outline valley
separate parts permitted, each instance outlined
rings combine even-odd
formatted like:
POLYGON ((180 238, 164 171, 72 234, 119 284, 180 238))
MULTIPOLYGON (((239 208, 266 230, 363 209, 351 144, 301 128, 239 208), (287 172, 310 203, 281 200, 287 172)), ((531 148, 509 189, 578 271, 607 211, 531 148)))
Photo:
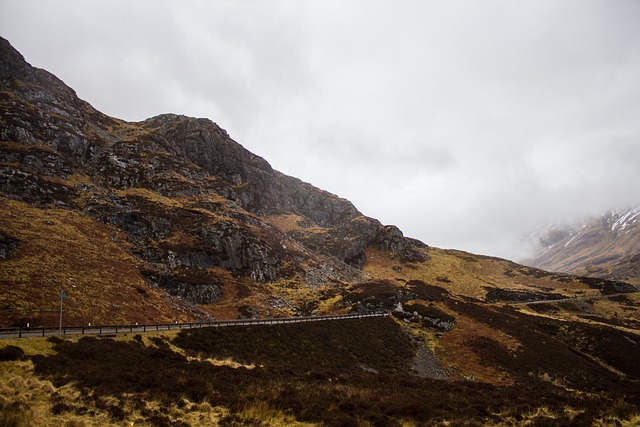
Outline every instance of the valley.
POLYGON ((138 122, 128 122, 99 113, 54 75, 30 65, 4 38, 0 41, 0 327, 57 327, 59 319, 59 293, 65 290, 64 325, 199 324, 220 321, 260 322, 265 319, 301 319, 331 315, 368 316, 334 321, 185 329, 117 334, 105 331, 94 336, 55 336, 0 340, 0 426, 46 426, 140 425, 145 426, 262 426, 591 425, 638 425, 640 414, 640 295, 637 278, 629 274, 593 275, 591 269, 555 273, 498 258, 433 247, 360 212, 351 202, 273 169, 267 161, 245 149, 214 121, 167 113, 138 122))

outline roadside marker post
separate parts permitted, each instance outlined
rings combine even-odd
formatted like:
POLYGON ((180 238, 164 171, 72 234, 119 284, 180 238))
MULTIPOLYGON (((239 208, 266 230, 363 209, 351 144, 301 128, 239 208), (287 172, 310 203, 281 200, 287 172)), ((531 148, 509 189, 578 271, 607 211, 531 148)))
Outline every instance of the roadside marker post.
POLYGON ((62 334, 62 320, 63 306, 63 302, 66 298, 66 294, 64 290, 61 290, 59 294, 60 308, 59 328, 59 334, 62 334))

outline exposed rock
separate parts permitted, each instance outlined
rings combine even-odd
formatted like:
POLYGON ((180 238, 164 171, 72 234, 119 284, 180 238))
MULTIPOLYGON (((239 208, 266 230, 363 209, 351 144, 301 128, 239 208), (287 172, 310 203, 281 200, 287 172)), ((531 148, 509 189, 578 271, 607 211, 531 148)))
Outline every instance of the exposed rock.
POLYGON ((402 262, 423 262, 429 259, 426 250, 428 246, 418 240, 405 238, 401 230, 397 226, 388 225, 386 226, 380 226, 371 244, 377 249, 381 251, 396 253, 399 258, 402 262))
POLYGON ((387 281, 376 281, 363 283, 354 288, 352 291, 344 296, 343 301, 346 306, 349 306, 351 311, 360 314, 377 314, 394 312, 395 313, 404 313, 404 308, 403 304, 417 298, 417 294, 411 292, 407 292, 397 287, 393 284, 387 281))
POLYGON ((620 293, 627 293, 638 292, 637 288, 629 283, 617 281, 603 279, 587 277, 581 277, 577 279, 583 283, 587 284, 590 288, 594 289, 598 289, 603 295, 608 295, 620 293))
POLYGON ((254 236, 250 235, 240 227, 232 222, 217 222, 215 227, 209 226, 202 229, 200 236, 206 248, 208 253, 212 255, 216 265, 233 270, 241 271, 247 274, 255 281, 262 282, 274 280, 277 276, 277 271, 281 261, 278 258, 268 246, 256 240, 254 236))
POLYGON ((449 379, 449 377, 446 373, 433 353, 426 347, 424 343, 419 343, 414 361, 413 368, 415 375, 424 378, 428 378, 442 380, 449 379))
POLYGON ((292 238, 298 240, 311 250, 337 259, 355 268, 362 268, 366 260, 365 252, 372 240, 380 223, 376 220, 371 219, 363 216, 358 216, 336 227, 330 228, 321 233, 316 232, 296 231, 289 233, 292 238))
POLYGON ((259 318, 259 312, 256 308, 249 306, 241 306, 239 307, 240 317, 242 319, 252 319, 259 318))
POLYGON ((4 166, 0 165, 0 191, 10 195, 13 199, 29 202, 36 204, 49 204, 66 205, 70 204, 75 197, 76 193, 74 189, 60 182, 17 168, 4 166))
POLYGON ((19 240, 7 235, 0 233, 0 259, 7 260, 11 259, 15 251, 19 245, 19 240))
POLYGON ((191 302, 198 304, 214 304, 218 302, 222 296, 222 293, 219 287, 215 285, 211 285, 182 283, 173 281, 174 282, 167 282, 162 287, 172 295, 179 296, 191 302))
POLYGON ((312 288, 319 288, 328 284, 332 284, 359 280, 363 276, 361 271, 347 265, 340 265, 320 264, 320 265, 312 267, 306 269, 305 274, 305 283, 312 288))
POLYGON ((178 268, 171 270, 157 266, 153 269, 147 269, 142 272, 149 282, 165 290, 171 295, 179 297, 194 304, 214 304, 218 302, 222 296, 222 292, 218 278, 210 274, 205 270, 197 268, 178 268))

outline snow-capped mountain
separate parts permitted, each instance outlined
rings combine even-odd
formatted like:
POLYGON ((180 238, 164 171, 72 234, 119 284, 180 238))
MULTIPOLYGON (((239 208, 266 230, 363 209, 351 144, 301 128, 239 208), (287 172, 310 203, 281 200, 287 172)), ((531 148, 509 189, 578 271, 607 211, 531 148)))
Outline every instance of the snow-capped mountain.
POLYGON ((614 211, 609 214, 605 215, 606 227, 615 235, 632 233, 637 228, 640 221, 640 205, 632 209, 629 209, 625 211, 614 211))
POLYGON ((621 280, 640 283, 640 205, 633 208, 611 211, 598 218, 592 218, 576 224, 560 223, 551 224, 539 232, 532 234, 540 250, 532 257, 522 262, 525 264, 546 270, 621 280))

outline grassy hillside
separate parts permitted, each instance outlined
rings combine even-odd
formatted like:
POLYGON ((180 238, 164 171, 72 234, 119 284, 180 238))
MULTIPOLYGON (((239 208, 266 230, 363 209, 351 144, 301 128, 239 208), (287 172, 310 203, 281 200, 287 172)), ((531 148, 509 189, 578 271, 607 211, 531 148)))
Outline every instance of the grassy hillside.
POLYGON ((20 243, 10 260, 0 260, 0 305, 3 309, 0 313, 0 324, 22 326, 53 325, 57 323, 59 308, 58 294, 63 288, 68 296, 64 319, 67 324, 78 325, 93 323, 113 324, 127 322, 172 322, 176 320, 186 321, 203 315, 191 307, 176 300, 167 300, 165 292, 149 284, 140 273, 145 264, 131 254, 126 236, 119 230, 96 221, 73 210, 49 206, 43 208, 12 200, 0 196, 0 232, 20 243))

